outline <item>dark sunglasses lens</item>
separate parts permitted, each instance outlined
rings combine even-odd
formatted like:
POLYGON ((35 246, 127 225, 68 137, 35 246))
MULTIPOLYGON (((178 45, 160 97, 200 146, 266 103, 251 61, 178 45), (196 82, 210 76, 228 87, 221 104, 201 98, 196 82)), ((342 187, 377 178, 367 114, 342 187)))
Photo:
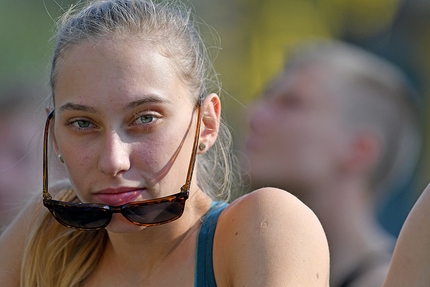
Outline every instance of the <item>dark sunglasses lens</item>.
POLYGON ((99 228, 104 227, 108 224, 111 218, 111 214, 109 210, 101 208, 92 207, 76 206, 51 206, 49 209, 56 219, 65 226, 83 229, 95 229, 99 228))
POLYGON ((122 210, 122 214, 126 217, 133 222, 137 224, 155 224, 167 222, 176 219, 181 216, 184 208, 183 202, 172 202, 168 201, 166 202, 161 202, 152 204, 144 205, 132 205, 122 210))

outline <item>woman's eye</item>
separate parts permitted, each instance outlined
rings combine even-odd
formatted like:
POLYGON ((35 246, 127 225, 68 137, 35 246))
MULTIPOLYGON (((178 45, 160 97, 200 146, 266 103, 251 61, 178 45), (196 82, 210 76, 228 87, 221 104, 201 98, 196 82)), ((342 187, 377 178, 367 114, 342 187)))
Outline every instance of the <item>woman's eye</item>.
POLYGON ((81 129, 88 128, 92 125, 89 121, 83 120, 77 120, 71 123, 74 127, 81 128, 81 129))
POLYGON ((139 124, 147 124, 153 122, 155 119, 154 115, 147 115, 149 114, 145 115, 139 116, 136 118, 136 123, 139 124))

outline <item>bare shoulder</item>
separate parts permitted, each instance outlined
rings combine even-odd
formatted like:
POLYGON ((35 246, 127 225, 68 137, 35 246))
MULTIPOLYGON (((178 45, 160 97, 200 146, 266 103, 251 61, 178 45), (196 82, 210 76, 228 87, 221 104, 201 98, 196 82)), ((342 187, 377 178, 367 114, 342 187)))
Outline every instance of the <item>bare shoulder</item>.
MULTIPOLYGON (((322 232, 321 224, 312 210, 308 207, 296 197, 290 193, 277 188, 265 187, 267 188, 262 188, 245 195, 231 203, 229 207, 225 213, 225 217, 238 218, 247 221, 259 221, 259 219, 264 220, 258 223, 264 226, 269 224, 269 220, 274 224, 282 223, 282 226, 297 227, 301 230, 308 229, 312 230, 315 229, 322 232), (306 226, 300 226, 306 222, 306 226)), ((325 237, 324 232, 320 234, 325 237)))
POLYGON ((384 287, 409 286, 430 286, 430 222, 430 185, 428 185, 410 212, 402 228, 397 241, 389 271, 384 287))
POLYGON ((220 280, 226 280, 225 284, 220 282, 219 286, 328 286, 329 268, 329 256, 328 247, 324 231, 318 219, 310 209, 294 196, 283 190, 272 188, 262 188, 246 195, 231 203, 220 216, 215 236, 214 251, 214 267, 216 275, 220 280))
MULTIPOLYGON (((26 241, 31 233, 39 217, 44 210, 42 202, 42 192, 30 198, 28 202, 21 212, 0 235, 0 286, 20 286, 19 279, 21 267, 26 241)), ((62 184, 52 187, 52 192, 56 193, 65 186, 62 184)))

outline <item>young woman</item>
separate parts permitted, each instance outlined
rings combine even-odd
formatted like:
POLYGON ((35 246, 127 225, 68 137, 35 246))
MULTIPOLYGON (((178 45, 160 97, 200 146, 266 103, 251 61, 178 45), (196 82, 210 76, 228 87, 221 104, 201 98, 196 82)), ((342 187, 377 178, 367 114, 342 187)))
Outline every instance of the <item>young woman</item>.
POLYGON ((91 2, 77 13, 67 12, 59 28, 51 71, 52 102, 45 128, 43 206, 40 197, 30 204, 0 237, 0 286, 241 286, 328 286, 329 262, 327 242, 320 223, 313 213, 298 200, 287 192, 272 188, 257 190, 227 205, 220 201, 220 197, 228 198, 231 169, 228 165, 229 150, 223 145, 225 132, 220 120, 221 106, 218 95, 208 93, 209 67, 200 38, 192 24, 189 13, 181 4, 155 3, 142 0, 113 0, 91 2), (48 150, 51 146, 65 167, 70 183, 48 187, 48 150))

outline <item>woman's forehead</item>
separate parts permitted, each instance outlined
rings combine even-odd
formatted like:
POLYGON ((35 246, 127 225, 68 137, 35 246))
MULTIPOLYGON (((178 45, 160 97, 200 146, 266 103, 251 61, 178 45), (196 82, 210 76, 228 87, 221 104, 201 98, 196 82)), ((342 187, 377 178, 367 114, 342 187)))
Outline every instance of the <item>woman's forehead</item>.
POLYGON ((166 98, 183 97, 190 94, 173 65, 172 60, 162 55, 152 48, 134 41, 121 43, 105 41, 87 42, 75 46, 67 51, 59 64, 55 88, 56 100, 61 100, 62 95, 73 96, 82 95, 93 97, 99 94, 120 94, 124 95, 135 94, 159 94, 166 98))

